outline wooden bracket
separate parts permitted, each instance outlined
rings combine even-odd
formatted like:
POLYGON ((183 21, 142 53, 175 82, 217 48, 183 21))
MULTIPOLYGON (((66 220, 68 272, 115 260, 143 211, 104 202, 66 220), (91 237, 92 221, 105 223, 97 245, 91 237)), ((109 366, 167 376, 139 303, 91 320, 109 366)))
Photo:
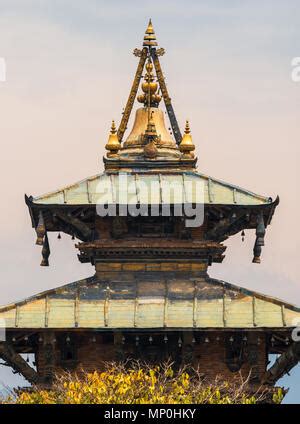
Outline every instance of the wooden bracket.
POLYGON ((278 379, 279 379, 289 372, 293 367, 297 365, 300 360, 300 342, 295 342, 283 353, 282 353, 272 366, 269 369, 265 374, 263 378, 263 384, 274 385, 278 379))
POLYGON ((89 240, 92 236, 92 231, 86 224, 76 217, 72 216, 73 215, 68 215, 63 212, 59 210, 58 210, 56 211, 55 212, 57 217, 66 223, 76 228, 84 238, 84 239, 89 240))
POLYGON ((25 379, 29 382, 33 384, 37 384, 40 380, 38 374, 22 357, 19 353, 16 353, 12 345, 7 342, 0 342, 0 356, 7 364, 14 369, 15 373, 21 373, 25 379))

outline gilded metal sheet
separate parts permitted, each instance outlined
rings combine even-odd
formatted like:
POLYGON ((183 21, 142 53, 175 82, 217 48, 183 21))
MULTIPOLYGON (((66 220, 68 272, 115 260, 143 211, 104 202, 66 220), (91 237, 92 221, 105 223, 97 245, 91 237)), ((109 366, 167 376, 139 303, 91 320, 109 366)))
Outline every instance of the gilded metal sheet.
POLYGON ((78 327, 87 328, 100 328, 105 326, 104 317, 104 300, 100 299, 96 301, 88 301, 82 300, 79 302, 78 325, 78 327))
POLYGON ((195 327, 198 328, 224 328, 223 315, 223 299, 211 299, 213 300, 207 299, 209 300, 197 300, 197 307, 195 313, 195 327))
POLYGON ((117 300, 116 299, 108 301, 108 308, 107 327, 112 328, 123 328, 134 327, 134 317, 135 299, 131 299, 117 300))
MULTIPOLYGON (((243 297, 233 301, 231 299, 225 298, 225 304, 226 326, 229 327, 239 328, 248 327, 253 327, 254 323, 253 318, 253 304, 252 297, 248 296, 243 296, 243 297)), ((278 325, 281 327, 282 324, 278 325)))
MULTIPOLYGON (((58 328, 71 327, 69 328, 75 327, 75 300, 67 299, 49 299, 49 305, 48 328, 58 328)), ((35 328, 34 321, 33 323, 33 328, 35 328)))
POLYGON ((39 327, 43 327, 45 323, 45 299, 41 299, 39 300, 33 301, 20 306, 18 313, 18 327, 23 328, 39 327))
POLYGON ((271 327, 276 326, 283 326, 281 306, 273 303, 269 303, 264 301, 260 299, 256 299, 256 312, 255 310, 256 318, 256 322, 257 326, 271 327))
POLYGON ((94 277, 57 288, 34 296, 16 304, 0 307, 0 320, 8 328, 105 328, 261 328, 270 327, 274 328, 293 327, 296 321, 300 321, 300 309, 286 303, 221 281, 208 278, 198 279, 187 278, 177 279, 170 274, 166 279, 149 278, 149 275, 142 273, 138 281, 127 279, 125 273, 123 282, 112 279, 104 282, 94 277))
POLYGON ((109 174, 105 173, 94 176, 64 188, 48 194, 34 198, 33 202, 37 204, 67 204, 72 205, 117 203, 142 204, 160 204, 168 203, 172 204, 183 203, 196 203, 217 204, 258 205, 267 204, 271 202, 270 198, 261 196, 246 190, 224 182, 213 179, 197 172, 157 173, 141 173, 125 172, 121 175, 126 175, 126 178, 120 177, 116 174, 109 174))

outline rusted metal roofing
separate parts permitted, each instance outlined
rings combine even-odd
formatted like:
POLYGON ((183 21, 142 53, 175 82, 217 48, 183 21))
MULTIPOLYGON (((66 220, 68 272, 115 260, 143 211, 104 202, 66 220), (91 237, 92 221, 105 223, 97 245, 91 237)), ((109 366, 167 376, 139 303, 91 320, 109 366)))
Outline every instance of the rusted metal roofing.
POLYGON ((295 326, 295 319, 300 319, 300 309, 284 302, 222 281, 203 277, 194 278, 184 277, 174 279, 174 273, 167 274, 164 281, 154 271, 151 276, 140 272, 138 277, 133 277, 132 273, 124 274, 121 281, 115 279, 102 280, 96 277, 89 278, 38 294, 23 301, 0 308, 0 322, 4 322, 7 329, 28 328, 32 329, 61 328, 105 329, 160 328, 172 329, 189 328, 199 329, 256 328, 287 328, 295 326))
POLYGON ((197 172, 159 173, 125 172, 121 175, 126 175, 127 179, 119 179, 119 174, 104 173, 94 176, 52 192, 32 199, 33 204, 48 205, 58 205, 115 204, 167 204, 190 203, 208 204, 256 206, 273 203, 271 198, 258 195, 233 185, 217 180, 197 172))

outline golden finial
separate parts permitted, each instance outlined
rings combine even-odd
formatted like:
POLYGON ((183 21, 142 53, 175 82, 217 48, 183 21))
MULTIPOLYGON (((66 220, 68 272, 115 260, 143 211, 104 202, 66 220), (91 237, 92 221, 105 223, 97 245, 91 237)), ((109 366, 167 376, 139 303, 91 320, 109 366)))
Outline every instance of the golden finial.
POLYGON ((114 119, 112 121, 111 130, 107 144, 105 146, 106 150, 108 150, 109 151, 107 155, 109 156, 116 155, 121 146, 121 145, 118 139, 117 132, 114 119))
POLYGON ((143 46, 157 46, 156 38, 152 23, 151 19, 150 19, 146 30, 145 33, 144 39, 143 46))
POLYGON ((141 87, 144 94, 140 94, 137 98, 138 102, 143 103, 144 103, 144 106, 157 107, 159 103, 161 100, 161 96, 157 93, 158 87, 158 83, 154 81, 153 69, 153 65, 150 59, 149 59, 145 66, 146 70, 146 72, 144 78, 144 82, 143 82, 141 87))
POLYGON ((148 26, 145 33, 148 34, 155 34, 153 27, 151 17, 149 20, 148 26))
POLYGON ((194 156, 192 152, 194 149, 195 151, 195 146, 193 143, 191 134, 190 129, 189 122, 187 119, 186 122, 184 134, 182 138, 182 140, 179 146, 180 151, 187 157, 192 157, 194 156))

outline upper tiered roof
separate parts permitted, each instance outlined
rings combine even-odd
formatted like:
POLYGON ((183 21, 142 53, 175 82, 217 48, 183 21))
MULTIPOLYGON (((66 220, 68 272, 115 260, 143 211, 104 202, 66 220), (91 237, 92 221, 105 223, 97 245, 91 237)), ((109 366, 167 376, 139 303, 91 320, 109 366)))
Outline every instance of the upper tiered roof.
POLYGON ((105 146, 108 152, 104 159, 105 167, 105 172, 63 187, 44 195, 27 197, 27 203, 32 208, 41 205, 94 205, 102 202, 103 192, 103 187, 108 187, 111 194, 111 203, 118 203, 126 187, 120 185, 118 176, 119 172, 126 173, 128 180, 135 187, 134 194, 129 197, 129 203, 166 203, 164 192, 164 184, 174 184, 178 189, 171 198, 170 203, 184 202, 193 203, 202 203, 214 205, 263 206, 273 210, 274 203, 269 196, 261 196, 250 191, 197 172, 195 166, 196 158, 193 152, 195 148, 192 138, 189 122, 186 122, 185 129, 182 137, 161 69, 159 57, 164 54, 164 49, 157 47, 157 39, 150 19, 145 35, 142 50, 135 49, 134 54, 140 58, 138 67, 126 106, 118 129, 113 121, 108 141, 105 146), (144 81, 141 85, 142 93, 136 97, 138 101, 144 106, 137 109, 133 126, 126 138, 123 138, 145 68, 144 81), (188 181, 198 182, 202 184, 204 195, 188 189, 188 181), (166 126, 164 114, 159 105, 163 98, 170 121, 170 129, 166 126), (144 184, 150 187, 151 183, 157 183, 152 186, 151 199, 143 192, 140 186, 144 184), (156 78, 154 74, 154 68, 156 72, 156 78))
MULTIPOLYGON (((106 145, 107 154, 104 160, 104 172, 40 196, 26 196, 26 202, 29 208, 33 226, 38 232, 37 244, 43 244, 46 258, 50 250, 47 235, 47 231, 62 231, 85 242, 93 241, 97 206, 134 205, 175 205, 179 204, 202 205, 206 206, 206 240, 223 241, 228 237, 245 229, 257 229, 257 234, 254 257, 254 261, 258 263, 265 229, 270 223, 275 208, 279 201, 278 196, 274 202, 269 196, 262 196, 247 190, 197 172, 196 165, 197 158, 194 153, 195 148, 189 122, 185 122, 185 129, 182 137, 166 84, 159 59, 164 53, 164 49, 158 47, 151 20, 146 30, 142 49, 134 49, 134 54, 140 59, 130 93, 118 128, 113 120, 106 145), (143 106, 136 110, 133 126, 128 135, 125 134, 134 103, 136 99, 143 106), (171 126, 166 126, 164 112, 159 107, 163 100, 171 126), (120 176, 126 176, 126 184, 124 180, 120 176)), ((42 265, 47 265, 47 260, 43 260, 42 265)))

